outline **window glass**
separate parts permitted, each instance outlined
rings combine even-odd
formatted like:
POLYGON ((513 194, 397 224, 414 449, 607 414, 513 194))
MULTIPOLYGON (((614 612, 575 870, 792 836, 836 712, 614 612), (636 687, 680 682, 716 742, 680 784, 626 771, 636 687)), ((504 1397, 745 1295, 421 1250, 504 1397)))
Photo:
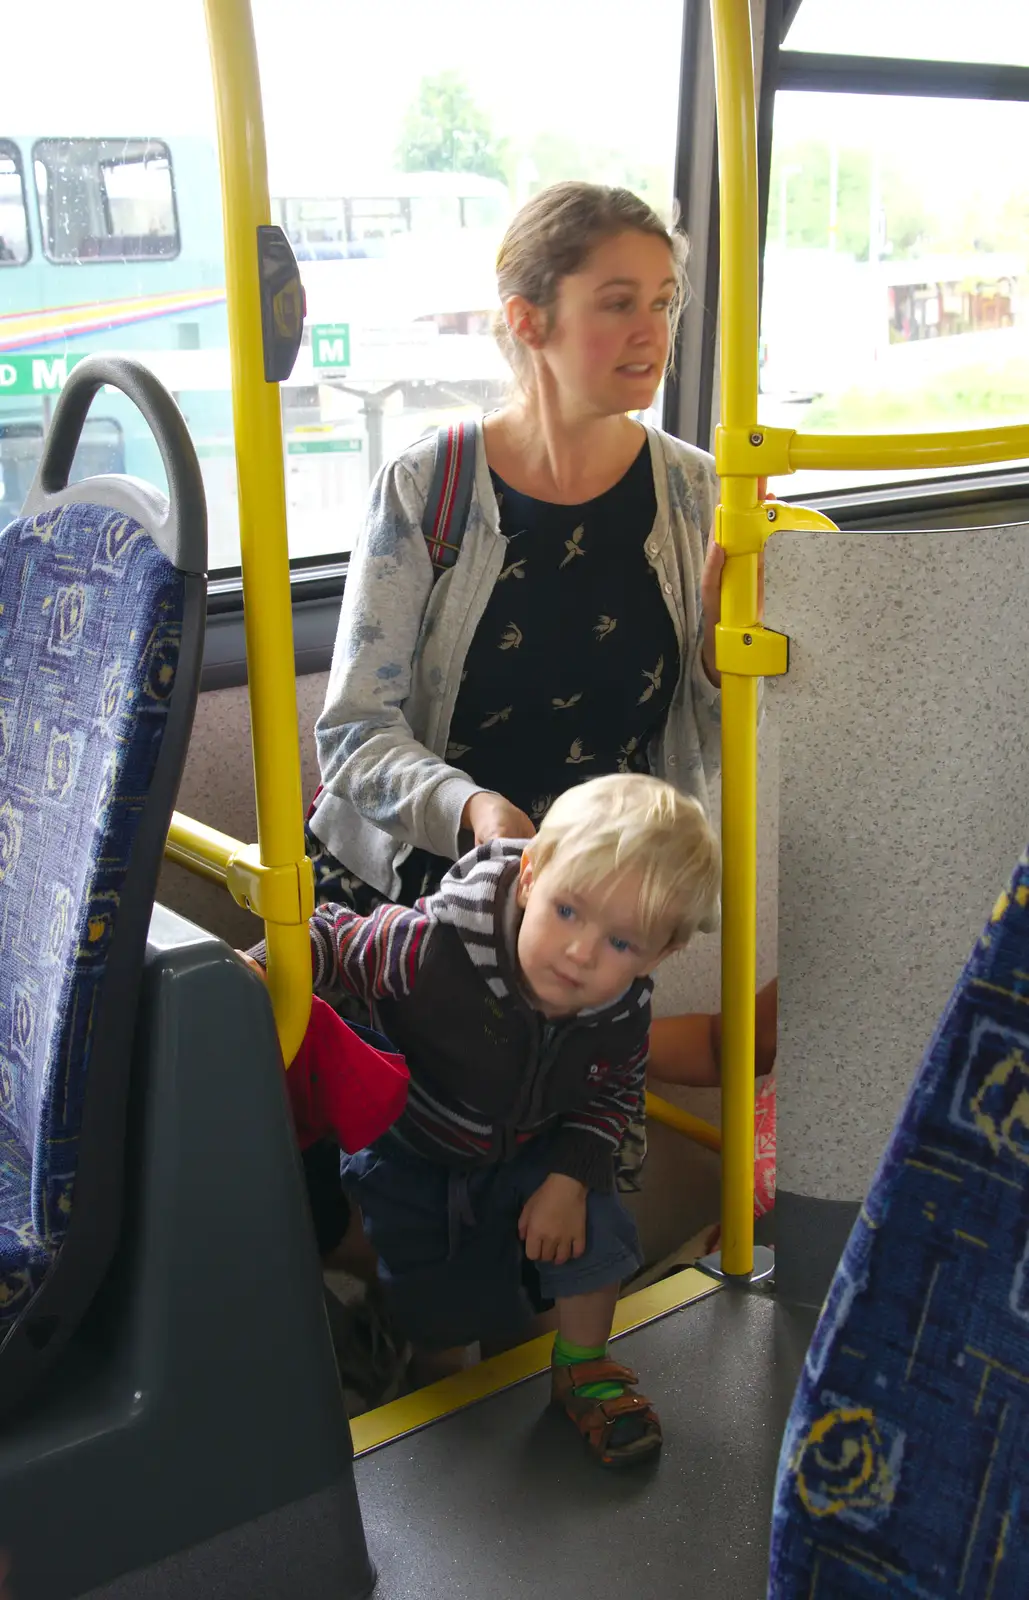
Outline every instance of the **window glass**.
POLYGON ((973 7, 965 0, 857 0, 803 0, 783 46, 790 50, 971 63, 997 63, 1029 66, 1029 9, 1023 0, 985 0, 973 7))
MULTIPOLYGON (((293 0, 290 22, 309 47, 303 66, 282 44, 282 0, 252 0, 264 102, 273 217, 295 243, 307 299, 307 333, 293 374, 281 387, 291 556, 307 560, 347 553, 360 526, 369 485, 383 462, 438 425, 495 406, 507 392, 511 376, 489 331, 496 303, 495 254, 513 210, 540 187, 565 177, 626 184, 669 215, 675 152, 683 0, 646 0, 634 19, 648 40, 647 69, 628 73, 613 43, 626 27, 621 0, 523 0, 518 27, 547 48, 523 50, 511 67, 509 17, 474 0, 436 0, 429 28, 421 0, 355 8, 330 0, 293 0)), ((211 572, 238 567, 239 544, 219 172, 203 0, 178 0, 155 57, 151 9, 132 0, 51 0, 47 8, 16 6, 4 14, 4 46, 9 60, 46 59, 51 81, 61 84, 58 115, 29 73, 5 75, 4 124, 24 134, 25 174, 44 243, 29 271, 7 274, 0 309, 0 427, 43 428, 69 361, 108 349, 144 360, 177 399, 200 458, 208 502, 211 572), (96 82, 118 84, 115 116, 96 82)), ((126 471, 162 485, 160 459, 131 403, 104 395, 103 410, 121 427, 126 471)), ((9 191, 0 168, 0 213, 9 191)))
POLYGON ((33 152, 44 249, 51 262, 76 263, 175 257, 179 249, 169 149, 162 142, 142 140, 78 139, 37 141, 33 152))
POLYGON ((498 405, 512 378, 489 329, 497 298, 494 260, 505 229, 516 208, 542 186, 569 177, 630 186, 667 216, 671 209, 684 0, 644 0, 633 21, 647 35, 646 70, 628 73, 612 41, 625 31, 625 8, 614 0, 524 0, 517 17, 521 35, 547 44, 510 57, 510 19, 502 9, 465 0, 436 0, 429 28, 420 0, 392 0, 386 6, 340 7, 337 0, 295 0, 291 13, 307 40, 317 40, 315 87, 282 48, 279 0, 252 0, 265 105, 271 188, 301 261, 308 306, 307 335, 291 379, 283 387, 291 552, 297 558, 348 549, 361 522, 368 486, 384 461, 436 426, 498 405))
POLYGON ((461 200, 463 225, 469 229, 495 228, 503 221, 504 209, 502 196, 497 195, 484 195, 480 196, 466 196, 461 200))
MULTIPOLYGON (((843 433, 950 430, 1029 421, 1029 171, 1014 157, 1029 138, 1029 104, 788 93, 776 97, 762 313, 761 420, 799 430, 843 433)), ((873 481, 881 475, 816 473, 781 479, 778 491, 796 493, 873 481)))
POLYGON ((28 260, 30 253, 29 238, 21 160, 17 147, 11 143, 0 139, 0 267, 22 264, 28 260))
MULTIPOLYGON (((0 528, 19 516, 39 464, 44 434, 43 422, 0 422, 0 528)), ((112 419, 93 415, 86 418, 69 477, 72 484, 101 473, 125 473, 126 467, 123 433, 120 425, 112 419)))
POLYGON ((462 226, 462 201, 458 195, 416 195, 409 200, 411 230, 421 233, 435 231, 452 233, 462 226))

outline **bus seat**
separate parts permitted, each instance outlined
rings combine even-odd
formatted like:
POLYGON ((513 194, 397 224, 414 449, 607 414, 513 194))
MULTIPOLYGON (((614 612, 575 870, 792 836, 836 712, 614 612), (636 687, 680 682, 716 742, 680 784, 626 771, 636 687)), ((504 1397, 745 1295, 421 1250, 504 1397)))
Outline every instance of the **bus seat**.
POLYGON ((1029 1592, 1029 852, 1022 859, 964 969, 930 1046, 837 1271, 809 1351, 783 1442, 775 1497, 769 1600, 855 1600, 876 1594, 1011 1596, 1029 1592))
POLYGON ((204 635, 205 508, 195 457, 175 405, 140 367, 92 358, 71 372, 25 515, 0 537, 0 934, 0 1300, 0 1538, 16 1600, 188 1600, 214 1593, 226 1600, 364 1600, 375 1583, 354 1484, 352 1442, 325 1310, 323 1285, 268 991, 229 948, 153 902, 158 867, 190 730, 204 635), (137 401, 161 444, 171 497, 113 475, 65 488, 78 428, 100 383, 114 383, 137 401))
POLYGON ((199 682, 206 602, 206 515, 202 481, 185 424, 168 394, 136 363, 94 357, 74 368, 59 401, 23 515, 0 535, 0 1011, 4 1019, 0 1036, 0 1416, 23 1398, 59 1352, 95 1293, 112 1255, 119 1228, 124 1113, 136 1000, 158 870, 188 743, 199 682), (69 474, 90 404, 104 383, 125 391, 148 419, 164 457, 172 499, 125 478, 94 478, 68 488, 69 474))

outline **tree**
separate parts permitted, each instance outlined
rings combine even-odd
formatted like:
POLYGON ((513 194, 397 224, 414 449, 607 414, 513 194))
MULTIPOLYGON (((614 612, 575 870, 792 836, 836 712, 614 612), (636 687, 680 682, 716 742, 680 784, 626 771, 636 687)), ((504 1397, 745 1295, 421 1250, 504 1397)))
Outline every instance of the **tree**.
POLYGON ((467 85, 459 74, 451 70, 423 78, 414 102, 405 115, 398 154, 399 167, 406 171, 469 172, 489 178, 505 179, 505 142, 494 134, 489 117, 475 102, 467 85))
MULTIPOLYGON (((829 243, 831 155, 828 143, 810 139, 787 148, 773 161, 769 194, 768 241, 783 239, 781 208, 784 197, 786 202, 786 242, 789 247, 826 248, 829 243)), ((839 148, 835 171, 837 228, 836 248, 862 262, 868 259, 873 174, 868 150, 839 148)), ((934 237, 937 231, 902 165, 886 159, 878 175, 878 206, 885 215, 887 249, 893 259, 912 255, 927 237, 934 237)))

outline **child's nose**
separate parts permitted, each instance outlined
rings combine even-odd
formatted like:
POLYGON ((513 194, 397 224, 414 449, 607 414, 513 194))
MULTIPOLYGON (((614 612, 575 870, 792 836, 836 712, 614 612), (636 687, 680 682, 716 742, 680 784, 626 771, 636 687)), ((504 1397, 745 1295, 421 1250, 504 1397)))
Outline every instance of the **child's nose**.
POLYGON ((573 939, 568 952, 572 959, 581 966, 589 966, 594 963, 596 954, 596 940, 580 931, 573 939))

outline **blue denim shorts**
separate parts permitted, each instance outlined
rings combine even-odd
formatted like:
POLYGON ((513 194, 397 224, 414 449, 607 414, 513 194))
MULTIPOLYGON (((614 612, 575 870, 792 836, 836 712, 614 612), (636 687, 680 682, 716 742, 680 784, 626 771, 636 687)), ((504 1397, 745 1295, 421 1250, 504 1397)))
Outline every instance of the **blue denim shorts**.
MULTIPOLYGON (((442 1349, 486 1339, 516 1338, 526 1330, 533 1312, 523 1284, 524 1249, 516 1228, 523 1205, 548 1176, 547 1138, 533 1141, 508 1162, 463 1174, 420 1157, 389 1133, 374 1146, 342 1161, 343 1186, 362 1211, 366 1232, 379 1256, 379 1277, 392 1316, 405 1336, 424 1349, 442 1349)), ((537 1263, 541 1292, 548 1300, 584 1294, 626 1280, 643 1264, 635 1223, 616 1193, 589 1192, 587 1204, 587 1239, 584 1254, 562 1265, 537 1263)))

